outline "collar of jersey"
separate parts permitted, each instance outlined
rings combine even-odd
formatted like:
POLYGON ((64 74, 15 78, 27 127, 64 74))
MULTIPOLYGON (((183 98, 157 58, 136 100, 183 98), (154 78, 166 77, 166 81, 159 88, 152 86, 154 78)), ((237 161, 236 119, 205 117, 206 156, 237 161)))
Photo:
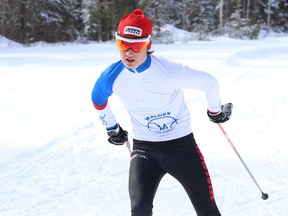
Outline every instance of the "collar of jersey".
POLYGON ((144 63, 141 64, 138 68, 134 69, 126 68, 129 70, 134 73, 136 72, 140 73, 144 71, 150 67, 151 63, 151 58, 150 54, 148 54, 146 59, 144 63))

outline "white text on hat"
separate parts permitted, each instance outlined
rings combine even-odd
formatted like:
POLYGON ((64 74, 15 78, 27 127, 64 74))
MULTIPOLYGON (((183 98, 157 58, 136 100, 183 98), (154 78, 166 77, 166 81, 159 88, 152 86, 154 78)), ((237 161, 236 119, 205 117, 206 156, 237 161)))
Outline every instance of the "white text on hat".
POLYGON ((142 29, 137 27, 131 26, 126 26, 124 29, 124 34, 129 34, 137 36, 141 36, 142 34, 142 29))

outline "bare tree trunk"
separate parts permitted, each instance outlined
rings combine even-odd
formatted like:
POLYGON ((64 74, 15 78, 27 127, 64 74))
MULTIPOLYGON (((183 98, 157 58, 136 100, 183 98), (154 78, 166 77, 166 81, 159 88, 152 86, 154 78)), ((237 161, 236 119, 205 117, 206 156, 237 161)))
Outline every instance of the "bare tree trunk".
POLYGON ((133 5, 134 9, 135 9, 139 7, 138 2, 138 0, 134 0, 134 7, 133 5))
POLYGON ((185 2, 186 1, 182 0, 182 29, 186 29, 186 25, 185 14, 185 2))
POLYGON ((6 32, 8 28, 7 27, 7 21, 9 10, 7 9, 8 7, 7 2, 8 4, 8 0, 2 0, 2 2, 0 4, 0 34, 5 35, 6 35, 7 32, 6 32))
POLYGON ((267 26, 270 27, 271 17, 270 13, 271 15, 271 5, 270 0, 268 0, 268 4, 267 2, 268 6, 268 11, 267 22, 267 26))
POLYGON ((223 3, 224 5, 223 0, 220 0, 220 2, 219 7, 220 5, 219 12, 219 33, 222 34, 223 34, 223 3))
POLYGON ((250 0, 247 0, 247 4, 246 13, 246 19, 248 20, 249 19, 249 15, 250 11, 249 12, 250 4, 250 0))

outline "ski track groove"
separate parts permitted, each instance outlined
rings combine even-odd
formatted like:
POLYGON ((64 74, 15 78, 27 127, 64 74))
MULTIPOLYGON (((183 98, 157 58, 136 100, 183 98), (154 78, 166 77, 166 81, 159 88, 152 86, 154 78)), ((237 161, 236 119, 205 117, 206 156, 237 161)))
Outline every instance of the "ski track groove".
MULTIPOLYGON (((31 182, 35 182, 39 181, 39 175, 35 177, 35 173, 40 172, 52 161, 56 161, 67 155, 71 157, 72 163, 67 169, 71 169, 72 171, 72 175, 77 175, 77 181, 73 183, 73 187, 68 186, 69 190, 65 188, 60 197, 61 199, 66 196, 70 195, 72 193, 77 193, 81 185, 82 174, 79 166, 79 162, 77 157, 77 153, 81 152, 81 144, 91 142, 95 140, 95 134, 84 135, 79 138, 79 133, 76 138, 72 134, 72 139, 70 135, 60 138, 56 138, 44 146, 26 154, 19 158, 10 160, 0 167, 0 169, 6 165, 7 165, 13 168, 13 172, 3 176, 0 180, 0 184, 2 187, 8 183, 11 183, 11 180, 16 181, 15 186, 8 194, 5 200, 1 201, 0 207, 2 213, 7 213, 7 215, 13 215, 25 216, 44 205, 48 205, 47 201, 38 200, 36 205, 26 206, 25 211, 19 209, 12 204, 14 196, 20 189, 22 194, 26 192, 31 195, 32 191, 26 191, 24 184, 31 182), (25 161, 24 165, 21 163, 25 161)), ((49 200, 50 204, 57 203, 57 199, 53 201, 49 200)), ((58 185, 61 180, 61 176, 56 180, 58 185)), ((85 185, 92 181, 96 181, 91 179, 87 182, 83 182, 85 185)), ((13 202, 17 202, 16 198, 13 202)), ((102 171, 100 167, 99 172, 102 171)))

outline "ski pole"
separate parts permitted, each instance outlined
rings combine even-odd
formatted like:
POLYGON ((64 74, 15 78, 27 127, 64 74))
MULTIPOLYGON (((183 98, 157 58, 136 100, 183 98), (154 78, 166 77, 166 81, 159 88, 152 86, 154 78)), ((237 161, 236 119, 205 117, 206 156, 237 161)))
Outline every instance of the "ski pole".
POLYGON ((267 200, 269 196, 268 195, 268 194, 263 192, 260 187, 256 180, 250 171, 240 155, 234 145, 230 138, 228 136, 223 127, 219 122, 218 124, 219 128, 220 128, 230 145, 233 149, 236 154, 245 168, 246 170, 249 174, 252 179, 260 191, 261 193, 261 197, 263 200, 267 200))
POLYGON ((128 139, 126 142, 126 146, 128 150, 130 157, 132 153, 131 147, 131 145, 128 139))

